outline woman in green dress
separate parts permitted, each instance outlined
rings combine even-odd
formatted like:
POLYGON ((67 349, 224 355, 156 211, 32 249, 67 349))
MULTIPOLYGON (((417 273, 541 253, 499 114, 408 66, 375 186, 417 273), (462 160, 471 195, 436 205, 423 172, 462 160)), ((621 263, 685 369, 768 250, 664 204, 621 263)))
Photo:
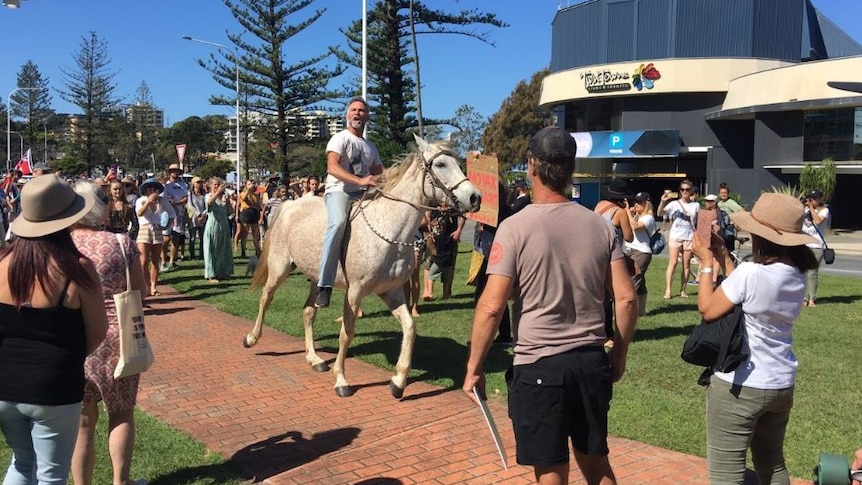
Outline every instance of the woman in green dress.
POLYGON ((205 264, 204 275, 210 283, 216 283, 231 276, 233 272, 233 256, 231 244, 230 229, 227 214, 227 204, 224 198, 226 186, 222 179, 214 177, 209 180, 209 193, 206 199, 206 203, 208 216, 204 231, 204 260, 205 264))

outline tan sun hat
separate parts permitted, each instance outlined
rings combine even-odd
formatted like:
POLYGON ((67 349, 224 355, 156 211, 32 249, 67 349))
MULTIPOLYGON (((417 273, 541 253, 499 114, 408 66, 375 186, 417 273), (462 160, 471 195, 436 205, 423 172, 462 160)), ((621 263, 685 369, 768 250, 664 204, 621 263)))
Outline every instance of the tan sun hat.
POLYGON ((730 215, 731 221, 742 230, 761 237, 781 246, 797 246, 819 242, 815 238, 802 232, 804 216, 804 207, 798 199, 790 195, 775 193, 763 193, 755 203, 751 211, 739 211, 730 215))
POLYGON ((77 194, 69 184, 62 180, 55 174, 47 174, 34 178, 22 188, 20 194, 21 212, 11 225, 11 230, 16 236, 28 238, 40 237, 66 229, 88 214, 95 203, 95 198, 87 194, 77 194))

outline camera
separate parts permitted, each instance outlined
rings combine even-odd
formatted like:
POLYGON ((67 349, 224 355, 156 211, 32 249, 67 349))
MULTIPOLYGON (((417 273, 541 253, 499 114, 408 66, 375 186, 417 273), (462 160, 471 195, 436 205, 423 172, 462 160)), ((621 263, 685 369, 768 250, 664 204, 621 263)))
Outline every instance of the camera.
POLYGON ((799 198, 800 202, 804 205, 807 204, 810 199, 811 198, 807 195, 801 195, 799 198))

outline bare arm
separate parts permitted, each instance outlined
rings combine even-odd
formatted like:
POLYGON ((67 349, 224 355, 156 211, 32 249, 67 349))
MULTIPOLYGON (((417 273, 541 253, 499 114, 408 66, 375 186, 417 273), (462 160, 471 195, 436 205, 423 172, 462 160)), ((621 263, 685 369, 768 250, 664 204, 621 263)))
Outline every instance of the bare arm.
MULTIPOLYGON (((700 277, 698 292, 698 309, 705 321, 712 321, 728 313, 734 308, 735 304, 728 299, 720 286, 714 290, 711 277, 700 277)), ((735 265, 724 250, 724 246, 714 233, 711 240, 719 244, 712 244, 712 247, 706 247, 701 244, 699 238, 692 238, 693 251, 700 261, 700 268, 712 268, 716 251, 725 261, 725 272, 728 276, 735 269, 735 265)))
POLYGON ((630 222, 630 213, 626 208, 625 210, 621 209, 622 210, 618 210, 614 217, 622 232, 624 240, 627 242, 631 242, 634 238, 632 226, 630 222))
POLYGON ((614 336, 614 345, 610 355, 614 382, 619 381, 622 377, 625 371, 627 352, 635 332, 637 316, 637 298, 624 258, 620 258, 611 262, 609 272, 610 286, 613 292, 615 319, 618 334, 614 336))
POLYGON ((488 277, 487 283, 476 305, 473 321, 466 372, 462 390, 473 398, 473 386, 477 387, 481 396, 486 396, 485 389, 485 379, 483 365, 505 310, 512 286, 512 278, 491 273, 488 277))

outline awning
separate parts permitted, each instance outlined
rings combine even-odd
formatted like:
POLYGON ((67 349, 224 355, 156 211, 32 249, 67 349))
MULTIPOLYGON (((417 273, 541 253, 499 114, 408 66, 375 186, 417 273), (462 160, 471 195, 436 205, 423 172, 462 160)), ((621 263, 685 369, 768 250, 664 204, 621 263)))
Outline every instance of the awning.
MULTIPOLYGON (((862 174, 862 161, 857 161, 859 162, 836 163, 836 174, 862 174)), ((804 168, 806 164, 776 164, 772 165, 766 165, 762 168, 773 170, 781 170, 781 173, 786 174, 800 174, 804 168)), ((811 167, 820 168, 820 163, 810 163, 811 167)))

